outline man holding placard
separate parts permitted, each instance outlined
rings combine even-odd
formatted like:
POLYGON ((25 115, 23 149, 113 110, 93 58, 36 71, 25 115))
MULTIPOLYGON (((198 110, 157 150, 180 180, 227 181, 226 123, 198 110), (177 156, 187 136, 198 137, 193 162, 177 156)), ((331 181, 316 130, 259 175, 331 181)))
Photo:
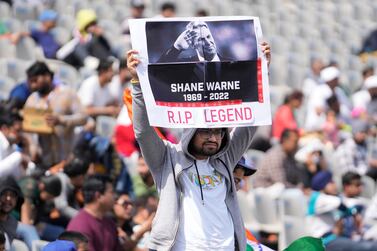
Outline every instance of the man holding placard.
MULTIPOLYGON (((257 127, 237 127, 231 132, 226 128, 195 128, 185 129, 179 144, 173 144, 159 138, 148 122, 146 106, 136 70, 136 66, 141 63, 136 50, 131 50, 127 54, 128 66, 133 77, 133 118, 135 135, 139 143, 144 157, 150 169, 160 196, 160 200, 150 237, 149 247, 153 250, 233 250, 246 250, 246 241, 243 223, 238 205, 235 186, 232 173, 234 167, 242 155, 248 148, 257 127)), ((261 48, 269 63, 270 59, 270 46, 266 43, 262 43, 261 48)))

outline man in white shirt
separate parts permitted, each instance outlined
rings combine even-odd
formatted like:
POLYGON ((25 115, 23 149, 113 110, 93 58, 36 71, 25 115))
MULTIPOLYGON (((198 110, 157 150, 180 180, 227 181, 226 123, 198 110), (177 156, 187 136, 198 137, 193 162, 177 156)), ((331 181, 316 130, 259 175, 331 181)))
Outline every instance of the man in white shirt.
POLYGON ((114 74, 113 67, 113 62, 109 60, 102 60, 99 65, 97 69, 98 74, 90 77, 83 81, 78 92, 79 97, 83 106, 85 106, 86 112, 89 116, 95 117, 100 115, 104 115, 115 116, 119 113, 120 109, 117 98, 114 98, 111 93, 109 86, 110 81, 111 81, 114 74))

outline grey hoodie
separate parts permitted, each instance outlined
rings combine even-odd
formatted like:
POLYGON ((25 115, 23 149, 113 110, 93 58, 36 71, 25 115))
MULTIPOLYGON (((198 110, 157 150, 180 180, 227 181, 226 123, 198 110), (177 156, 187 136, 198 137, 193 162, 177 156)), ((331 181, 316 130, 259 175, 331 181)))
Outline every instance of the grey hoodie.
MULTIPOLYGON (((185 129, 179 144, 173 144, 167 141, 160 139, 154 130, 149 124, 143 96, 139 84, 134 84, 132 92, 133 100, 133 124, 136 138, 140 146, 143 155, 146 162, 149 167, 155 182, 160 198, 158 208, 153 223, 150 238, 149 248, 161 251, 170 250, 174 244, 178 229, 181 207, 181 187, 180 178, 183 170, 190 168, 194 165, 195 158, 188 151, 188 146, 196 130, 195 128, 185 129)), ((230 213, 233 221, 237 246, 237 250, 243 251, 246 250, 246 240, 244 226, 238 203, 235 185, 233 179, 233 170, 238 161, 249 146, 257 127, 240 127, 235 129, 224 137, 220 151, 214 155, 210 157, 209 162, 216 170, 224 176, 226 180, 227 192, 225 202, 230 213)))

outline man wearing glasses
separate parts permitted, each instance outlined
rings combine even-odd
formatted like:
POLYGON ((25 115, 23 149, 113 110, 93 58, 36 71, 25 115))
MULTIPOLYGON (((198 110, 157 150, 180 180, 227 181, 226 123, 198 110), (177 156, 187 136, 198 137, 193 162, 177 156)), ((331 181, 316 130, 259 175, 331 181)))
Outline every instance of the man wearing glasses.
MULTIPOLYGON (((246 239, 241 215, 237 199, 236 189, 232 173, 238 161, 249 146, 257 127, 242 127, 236 128, 230 132, 226 128, 200 129, 192 128, 184 130, 179 144, 173 144, 160 138, 149 124, 143 95, 136 71, 136 67, 140 61, 133 55, 138 53, 132 50, 127 54, 128 67, 133 78, 133 123, 136 138, 139 144, 145 160, 150 169, 159 193, 160 199, 150 236, 149 249, 154 250, 172 250, 176 251, 187 250, 220 250, 225 251, 246 250, 246 239)), ((262 50, 270 59, 270 48, 266 42, 262 46, 262 50)))

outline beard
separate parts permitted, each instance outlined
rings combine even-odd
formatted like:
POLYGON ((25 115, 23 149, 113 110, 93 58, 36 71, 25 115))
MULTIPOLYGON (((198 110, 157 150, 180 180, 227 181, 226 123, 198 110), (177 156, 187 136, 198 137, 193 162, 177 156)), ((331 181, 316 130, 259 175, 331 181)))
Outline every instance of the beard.
POLYGON ((46 83, 36 91, 42 96, 46 96, 51 90, 52 89, 50 84, 48 83, 46 83))
POLYGON ((195 155, 199 155, 209 157, 217 153, 219 149, 219 147, 218 143, 214 142, 206 142, 199 146, 192 145, 192 153, 195 155))

